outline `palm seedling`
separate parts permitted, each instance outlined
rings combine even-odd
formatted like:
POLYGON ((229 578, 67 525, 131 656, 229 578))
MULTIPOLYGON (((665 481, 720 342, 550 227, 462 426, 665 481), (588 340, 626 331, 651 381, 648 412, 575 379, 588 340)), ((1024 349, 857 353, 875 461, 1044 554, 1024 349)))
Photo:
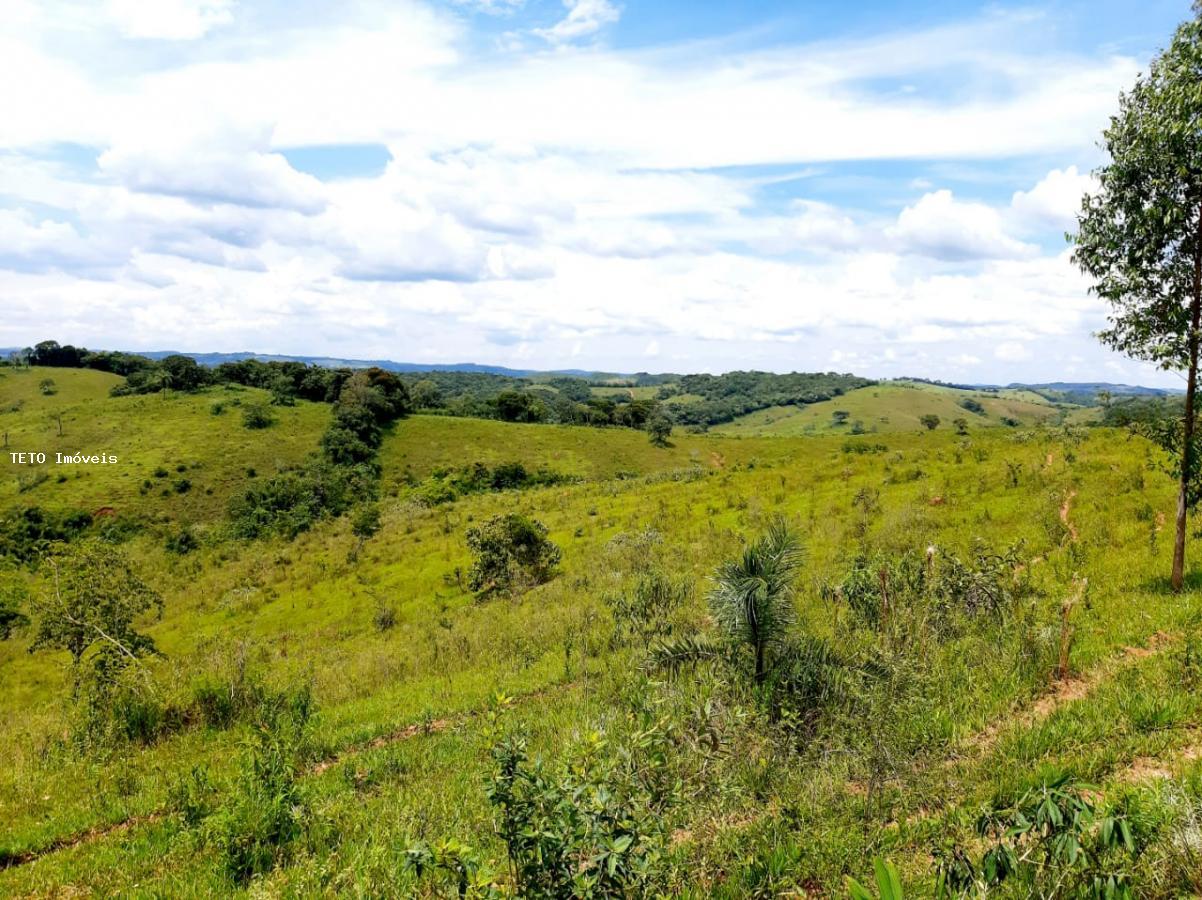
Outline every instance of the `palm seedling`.
POLYGON ((752 646, 755 657, 755 678, 758 684, 766 677, 768 647, 783 640, 796 615, 793 601, 795 580, 803 561, 802 547, 783 519, 776 519, 763 536, 748 546, 740 557, 723 564, 714 577, 714 583, 708 599, 711 612, 718 625, 734 640, 752 646))

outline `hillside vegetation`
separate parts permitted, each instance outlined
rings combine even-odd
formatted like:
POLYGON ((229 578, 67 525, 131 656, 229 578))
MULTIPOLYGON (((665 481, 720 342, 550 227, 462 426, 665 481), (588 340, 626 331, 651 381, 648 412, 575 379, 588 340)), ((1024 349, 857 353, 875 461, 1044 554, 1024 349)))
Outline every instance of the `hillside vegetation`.
MULTIPOLYGON (((0 418, 12 444, 116 454, 120 464, 85 469, 4 466, 0 513, 115 506, 132 527, 117 530, 102 516, 68 545, 107 540, 164 603, 134 620, 161 653, 98 714, 74 700, 67 652, 30 652, 38 597, 52 589, 47 563, 5 561, 0 587, 34 618, 0 642, 0 894, 496 896, 546 883, 546 896, 846 896, 845 876, 871 880, 873 857, 892 860, 911 896, 931 896, 950 859, 979 869, 990 842, 974 829, 980 814, 998 815, 1051 782, 1130 831, 1134 854, 1111 844, 1059 872, 1070 883, 1111 875, 1143 897, 1177 897, 1198 887, 1186 844, 1198 806, 1202 702, 1177 686, 1197 683, 1200 609, 1196 592, 1173 596, 1164 582, 1174 488, 1152 446, 1119 430, 1051 427, 901 428, 919 406, 886 412, 899 428, 874 435, 739 438, 675 433, 663 448, 636 431, 411 415, 386 428, 377 454, 379 527, 362 527, 355 515, 318 520, 295 538, 234 539, 226 505, 248 486, 316 453, 333 415, 325 403, 270 407, 277 424, 250 430, 235 407, 213 416, 212 404, 257 399, 256 389, 110 398, 111 375, 57 368, 53 395, 38 389, 45 372, 6 371, 0 382, 0 418), (713 580, 781 521, 804 549, 780 638, 767 644, 767 677, 756 680, 750 646, 724 631, 710 602, 713 580), (528 587, 490 594, 473 590, 468 530, 513 512, 545 525, 559 562, 528 587), (180 523, 200 522, 194 546, 171 544, 180 523)), ((875 385, 839 398, 839 406, 912 397, 948 399, 936 391, 875 385)), ((1029 897, 1035 875, 1017 873, 992 895, 1029 897)))
POLYGON ((1023 391, 988 392, 965 390, 919 383, 895 382, 860 388, 833 399, 804 406, 775 406, 741 417, 713 429, 716 433, 736 435, 793 435, 831 433, 847 434, 909 431, 923 429, 922 416, 934 415, 940 418, 936 428, 954 430, 956 419, 963 419, 966 429, 1004 425, 1015 427, 1057 423, 1076 410, 1071 407, 1058 407, 1038 395, 1023 391))

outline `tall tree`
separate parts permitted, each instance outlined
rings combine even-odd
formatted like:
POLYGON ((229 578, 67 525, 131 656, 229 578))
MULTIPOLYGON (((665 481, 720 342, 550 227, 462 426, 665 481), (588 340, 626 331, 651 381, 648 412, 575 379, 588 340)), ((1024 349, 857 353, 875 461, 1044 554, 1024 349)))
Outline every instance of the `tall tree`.
POLYGON ((1160 435, 1172 456, 1179 483, 1172 579, 1173 590, 1180 590, 1184 582, 1185 545, 1188 513, 1201 497, 1196 400, 1202 294, 1202 5, 1195 4, 1196 17, 1179 26, 1171 42, 1129 92, 1120 95, 1119 110, 1105 131, 1103 144, 1111 160, 1095 172, 1099 190, 1084 199, 1075 240, 1074 260, 1093 281, 1092 291, 1110 304, 1109 327, 1097 335, 1103 343, 1130 356, 1186 374, 1186 396, 1180 426, 1160 435))

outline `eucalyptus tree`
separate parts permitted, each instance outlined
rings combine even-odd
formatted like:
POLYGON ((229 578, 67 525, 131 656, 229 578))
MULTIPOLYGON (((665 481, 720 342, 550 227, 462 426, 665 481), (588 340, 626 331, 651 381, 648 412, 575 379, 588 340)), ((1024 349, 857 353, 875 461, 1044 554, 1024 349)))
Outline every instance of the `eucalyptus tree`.
POLYGON ((1109 304, 1109 326, 1097 335, 1104 345, 1167 370, 1185 371, 1186 389, 1183 415, 1171 427, 1155 429, 1152 435, 1169 451, 1179 483, 1172 579, 1174 591, 1183 586, 1187 515, 1202 496, 1196 398, 1202 301, 1202 5, 1195 3, 1195 17, 1179 26, 1169 46, 1156 57, 1131 90, 1120 95, 1119 110, 1104 133, 1103 144, 1110 160, 1095 172, 1099 187, 1084 199, 1078 222, 1073 259, 1092 280, 1091 291, 1109 304))
POLYGON ((796 579, 804 558, 802 547, 783 519, 776 519, 763 536, 745 548, 741 556, 725 563, 717 570, 708 600, 711 613, 718 624, 733 640, 750 645, 754 650, 756 682, 763 682, 767 672, 767 650, 786 637, 788 627, 795 621, 794 591, 796 579))

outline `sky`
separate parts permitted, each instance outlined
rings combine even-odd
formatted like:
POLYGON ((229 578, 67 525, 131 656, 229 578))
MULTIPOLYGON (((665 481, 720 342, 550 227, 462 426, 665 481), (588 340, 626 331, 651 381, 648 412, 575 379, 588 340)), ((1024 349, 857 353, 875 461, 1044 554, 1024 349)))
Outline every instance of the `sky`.
POLYGON ((1047 3, 643 0, 106 0, 3 0, 0 12, 0 300, 0 347, 49 339, 103 349, 232 351, 633 372, 840 371, 875 377, 920 376, 958 382, 1100 380, 1178 386, 1180 378, 1109 352, 1094 339, 1107 314, 1071 261, 1065 236, 1104 156, 1097 143, 1118 99, 1189 12, 1189 0, 1055 0, 1047 3))

